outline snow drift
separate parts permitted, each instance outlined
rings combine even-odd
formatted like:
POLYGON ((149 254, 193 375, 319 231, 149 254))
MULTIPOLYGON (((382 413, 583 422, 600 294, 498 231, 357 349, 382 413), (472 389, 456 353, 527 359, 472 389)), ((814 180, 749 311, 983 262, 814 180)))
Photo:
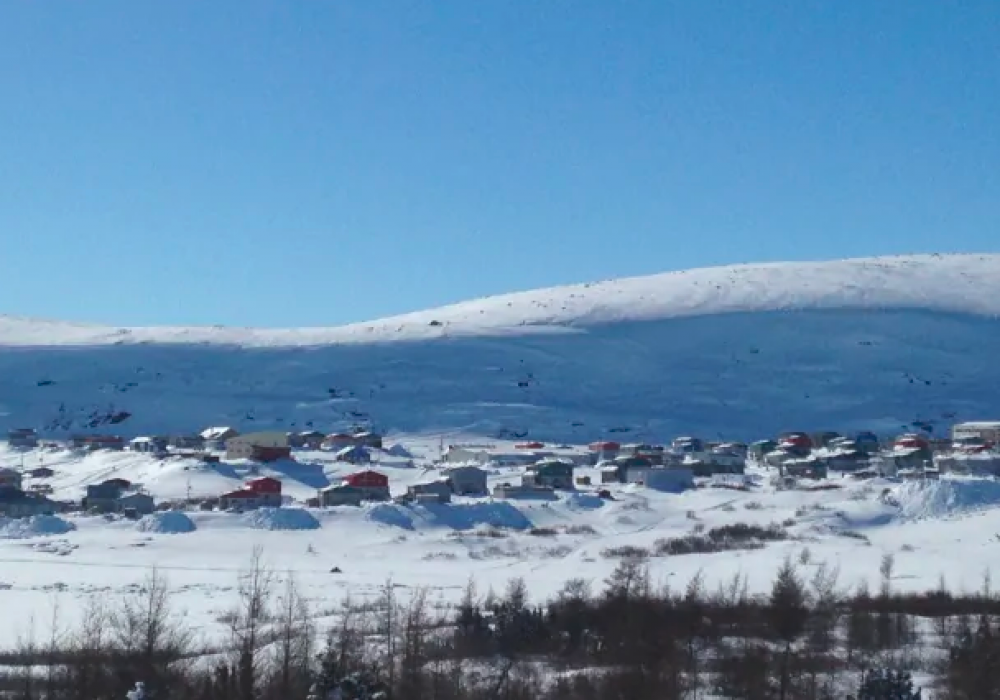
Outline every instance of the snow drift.
POLYGON ((1000 366, 993 359, 1000 340, 1000 256, 955 255, 721 267, 519 293, 345 327, 274 330, 226 328, 111 328, 0 317, 0 429, 30 425, 49 433, 103 430, 130 434, 191 431, 212 424, 242 428, 335 428, 363 422, 406 432, 448 430, 582 442, 598 437, 664 439, 683 433, 748 440, 783 429, 900 430, 915 423, 936 428, 964 418, 1000 415, 1000 399, 991 388, 1000 380, 1000 366))
POLYGON ((1000 483, 993 480, 981 479, 943 479, 939 481, 920 481, 908 482, 891 491, 891 498, 899 507, 898 517, 907 520, 914 520, 945 517, 983 510, 1000 506, 1000 483))
POLYGON ((320 523, 312 514, 305 510, 297 508, 262 508, 248 513, 242 516, 242 522, 254 528, 268 530, 312 530, 321 528, 320 523))
POLYGON ((145 515, 137 524, 137 529, 142 532, 165 534, 182 534, 196 531, 196 525, 185 513, 174 511, 167 511, 145 515))
POLYGON ((22 539, 34 537, 65 534, 76 529, 76 526, 56 516, 46 515, 39 515, 19 519, 0 517, 0 539, 22 539))

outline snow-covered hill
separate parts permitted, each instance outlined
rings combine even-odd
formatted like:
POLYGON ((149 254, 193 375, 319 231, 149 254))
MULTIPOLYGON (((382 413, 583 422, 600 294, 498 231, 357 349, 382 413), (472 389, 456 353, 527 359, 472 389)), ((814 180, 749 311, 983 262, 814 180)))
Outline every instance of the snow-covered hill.
POLYGON ((324 428, 369 421, 386 430, 527 434, 542 438, 580 441, 606 434, 658 440, 683 432, 746 439, 788 428, 897 430, 916 421, 942 426, 956 419, 1000 415, 1000 399, 994 389, 1000 379, 1000 255, 902 257, 817 263, 784 263, 713 268, 511 294, 346 327, 272 330, 231 328, 114 328, 0 317, 0 427, 31 426, 49 432, 108 429, 109 420, 123 420, 112 428, 124 434, 191 430, 209 424, 268 427, 324 428))

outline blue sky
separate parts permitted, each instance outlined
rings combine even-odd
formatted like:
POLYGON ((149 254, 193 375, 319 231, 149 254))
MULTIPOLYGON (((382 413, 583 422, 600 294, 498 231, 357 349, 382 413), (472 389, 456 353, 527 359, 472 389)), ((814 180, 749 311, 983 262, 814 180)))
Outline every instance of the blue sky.
POLYGON ((129 324, 326 325, 359 320, 519 289, 717 264, 939 251, 1000 252, 1000 3, 661 0, 546 2, 534 0, 194 1, 86 1, 0 3, 0 313, 129 324))

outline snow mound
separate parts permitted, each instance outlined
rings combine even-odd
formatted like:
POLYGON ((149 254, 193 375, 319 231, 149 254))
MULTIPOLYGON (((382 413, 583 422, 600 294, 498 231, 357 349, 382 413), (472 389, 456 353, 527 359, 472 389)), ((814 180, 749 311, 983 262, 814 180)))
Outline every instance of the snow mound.
POLYGON ((510 503, 500 502, 487 503, 455 504, 436 504, 432 503, 414 506, 413 510, 421 514, 429 525, 446 527, 456 530, 467 530, 486 525, 498 528, 525 529, 531 527, 532 523, 523 513, 510 503))
POLYGON ((142 532, 166 534, 181 534, 196 531, 196 525, 185 513, 174 511, 166 512, 154 513, 143 517, 137 524, 137 529, 142 532))
POLYGON ((397 505, 391 504, 380 504, 371 508, 368 512, 366 517, 371 521, 390 526, 410 530, 414 529, 412 516, 403 508, 397 505))
POLYGON ((47 515, 38 515, 23 519, 5 518, 0 518, 0 539, 21 539, 41 536, 66 534, 76 529, 75 525, 55 516, 47 515))
POLYGON ((492 503, 446 504, 432 503, 406 506, 395 504, 381 504, 370 509, 367 515, 369 520, 394 527, 410 530, 421 528, 446 528, 454 530, 469 530, 484 526, 522 530, 532 526, 531 522, 520 510, 508 503, 496 502, 492 503))
POLYGON ((309 512, 298 508, 263 508, 241 516, 243 522, 253 528, 269 530, 312 530, 321 528, 319 521, 309 512))
POLYGON ((594 510, 604 506, 605 501, 597 496, 590 494, 575 493, 565 499, 566 506, 570 510, 594 510))
POLYGON ((889 497, 899 508, 898 517, 908 520, 938 518, 1000 506, 1000 482, 984 479, 947 479, 938 481, 908 482, 891 491, 889 497))

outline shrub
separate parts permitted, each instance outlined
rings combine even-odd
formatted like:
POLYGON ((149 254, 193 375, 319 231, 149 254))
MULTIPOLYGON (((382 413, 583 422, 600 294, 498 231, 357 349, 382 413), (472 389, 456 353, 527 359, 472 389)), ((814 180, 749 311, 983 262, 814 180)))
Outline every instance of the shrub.
POLYGON ((704 533, 693 533, 683 537, 658 539, 654 544, 654 551, 657 556, 675 556, 691 554, 702 554, 728 551, 761 549, 765 543, 785 540, 789 537, 781 526, 774 524, 764 527, 738 523, 714 528, 704 533))
POLYGON ((555 528, 547 527, 536 527, 529 530, 528 534, 534 536, 538 536, 549 537, 556 536, 558 533, 555 528))
POLYGON ((606 558, 639 559, 644 559, 649 557, 650 553, 648 549, 631 545, 622 545, 622 546, 607 548, 602 551, 602 555, 606 558))

